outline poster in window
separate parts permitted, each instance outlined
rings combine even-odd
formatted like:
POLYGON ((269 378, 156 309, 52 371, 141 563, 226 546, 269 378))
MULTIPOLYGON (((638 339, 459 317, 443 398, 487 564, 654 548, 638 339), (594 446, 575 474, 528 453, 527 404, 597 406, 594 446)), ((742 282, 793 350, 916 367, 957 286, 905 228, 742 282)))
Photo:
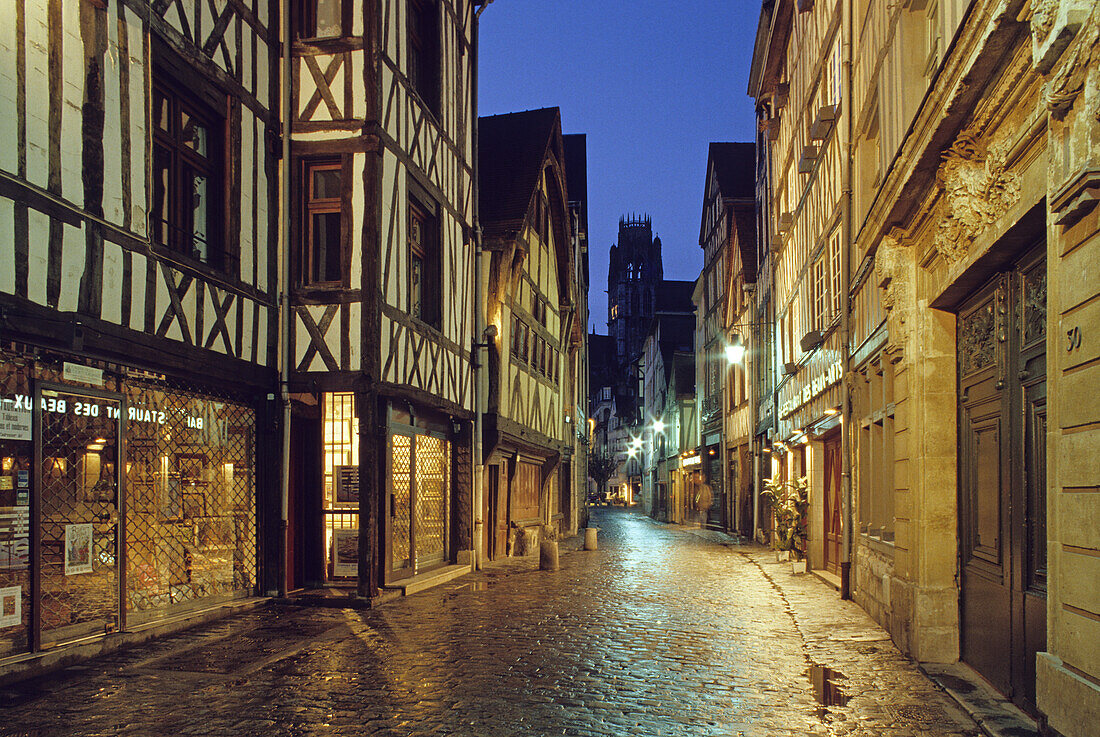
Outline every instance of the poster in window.
POLYGON ((354 577, 358 575, 358 558, 359 536, 357 527, 350 529, 333 530, 333 577, 354 577))
POLYGON ((340 465, 334 467, 335 491, 336 502, 343 504, 359 504, 359 467, 352 465, 340 465))
POLYGON ((15 586, 0 589, 0 628, 4 628, 14 626, 21 624, 22 616, 21 587, 15 586))
POLYGON ((65 525, 65 548, 64 571, 66 576, 92 572, 92 523, 85 524, 65 525))

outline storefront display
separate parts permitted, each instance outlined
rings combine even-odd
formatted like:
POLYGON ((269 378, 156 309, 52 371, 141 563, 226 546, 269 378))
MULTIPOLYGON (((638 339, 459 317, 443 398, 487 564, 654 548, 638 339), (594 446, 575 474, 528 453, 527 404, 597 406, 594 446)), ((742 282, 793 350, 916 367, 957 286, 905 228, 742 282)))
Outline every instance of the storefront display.
POLYGON ((0 657, 58 644, 171 616, 187 608, 256 593, 255 411, 247 405, 190 391, 113 366, 84 366, 0 352, 0 657), (32 597, 32 573, 38 582, 32 597))

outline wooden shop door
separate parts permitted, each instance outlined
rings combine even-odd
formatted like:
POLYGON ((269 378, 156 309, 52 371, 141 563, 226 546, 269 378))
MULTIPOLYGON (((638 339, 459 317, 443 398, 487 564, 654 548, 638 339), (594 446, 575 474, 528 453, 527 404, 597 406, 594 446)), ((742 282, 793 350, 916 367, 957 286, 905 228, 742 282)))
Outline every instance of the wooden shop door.
POLYGON ((957 317, 957 345, 959 388, 959 529, 961 633, 962 658, 1022 708, 1035 712, 1035 652, 1045 649, 1046 557, 1045 486, 1046 384, 1045 375, 1046 279, 1044 254, 1042 248, 1009 271, 1000 274, 965 301, 957 317))
POLYGON ((824 566, 827 571, 839 575, 840 552, 842 531, 841 496, 841 447, 839 431, 830 437, 826 437, 823 444, 824 474, 824 566))

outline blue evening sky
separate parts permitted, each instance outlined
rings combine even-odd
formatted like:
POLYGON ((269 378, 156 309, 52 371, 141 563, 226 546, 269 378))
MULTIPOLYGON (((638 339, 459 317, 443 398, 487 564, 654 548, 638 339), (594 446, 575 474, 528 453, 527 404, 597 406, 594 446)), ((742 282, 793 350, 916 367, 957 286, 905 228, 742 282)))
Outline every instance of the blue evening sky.
POLYGON ((627 213, 648 213, 662 242, 665 278, 697 279, 702 260, 698 239, 708 142, 713 141, 753 141, 753 103, 745 91, 760 5, 759 0, 496 0, 482 13, 480 29, 479 114, 483 116, 553 106, 561 107, 563 133, 587 133, 588 159, 590 275, 590 328, 606 335, 607 252, 616 239, 619 217, 627 213))

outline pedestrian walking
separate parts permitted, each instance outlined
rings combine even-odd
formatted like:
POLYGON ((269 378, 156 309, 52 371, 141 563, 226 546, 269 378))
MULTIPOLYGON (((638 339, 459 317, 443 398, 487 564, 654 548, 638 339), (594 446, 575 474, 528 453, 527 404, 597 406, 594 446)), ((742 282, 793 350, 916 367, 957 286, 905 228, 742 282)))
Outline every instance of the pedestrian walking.
POLYGON ((698 478, 698 482, 696 486, 696 502, 695 507, 699 521, 700 528, 705 526, 706 518, 713 501, 713 491, 710 485, 702 480, 701 474, 697 474, 698 478))

